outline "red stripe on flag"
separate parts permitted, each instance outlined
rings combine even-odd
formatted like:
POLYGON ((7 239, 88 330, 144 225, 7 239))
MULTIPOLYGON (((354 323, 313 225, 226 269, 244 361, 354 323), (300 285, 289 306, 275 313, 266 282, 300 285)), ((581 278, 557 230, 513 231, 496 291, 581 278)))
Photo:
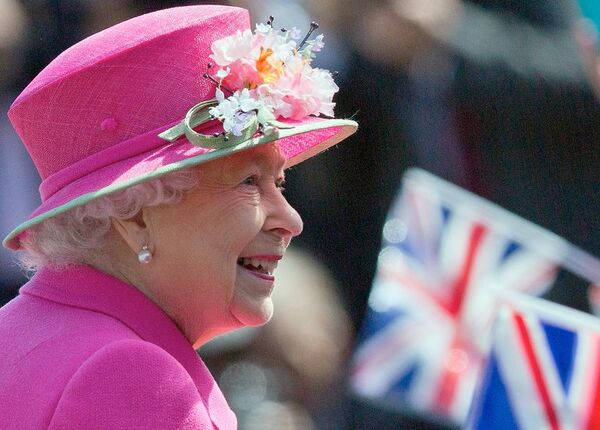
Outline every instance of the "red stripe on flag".
POLYGON ((457 315, 460 311, 464 302, 464 298, 466 294, 468 285, 471 277, 474 259, 482 239, 486 231, 485 227, 479 223, 475 223, 472 228, 466 253, 464 263, 458 276, 452 286, 453 295, 448 305, 449 310, 453 315, 457 315))
MULTIPOLYGON (((590 407, 589 416, 589 420, 586 427, 585 425, 585 430, 596 430, 600 428, 600 360, 596 360, 595 363, 594 374, 590 376, 594 378, 595 382, 593 385, 594 389, 591 395, 593 396, 592 401, 590 407)), ((597 343, 600 343, 600 339, 595 339, 597 343)))
POLYGON ((370 354, 365 358, 363 358, 355 362, 352 367, 351 372, 352 376, 360 377, 362 373, 366 371, 370 368, 376 368, 391 361, 390 357, 393 357, 403 351, 407 345, 413 345, 417 342, 415 340, 424 335, 423 330, 417 330, 413 323, 412 327, 408 327, 403 331, 404 335, 403 337, 394 337, 382 347, 377 348, 376 352, 370 354))
POLYGON ((452 317, 448 313, 447 304, 444 300, 432 291, 430 287, 420 281, 415 277, 410 275, 410 273, 401 273, 397 271, 395 272, 383 269, 380 269, 380 275, 381 277, 394 282, 398 286, 405 288, 414 296, 429 303, 435 304, 441 312, 449 317, 452 317))
POLYGON ((469 367, 475 365, 468 361, 473 358, 474 354, 468 354, 469 346, 466 342, 461 342, 456 335, 450 349, 446 353, 445 357, 441 358, 444 362, 442 372, 437 384, 438 390, 436 397, 436 404, 439 410, 447 415, 451 415, 451 409, 456 397, 458 387, 464 377, 464 373, 469 367), (465 361, 457 364, 456 360, 465 361), (457 357, 458 353, 461 356, 457 357))
POLYGON ((557 414, 553 408, 552 402, 549 393, 548 388, 545 383, 542 370, 540 366, 528 331, 522 315, 518 313, 514 313, 514 319, 517 326, 519 336, 525 351, 527 362, 532 372, 536 386, 542 400, 542 405, 546 414, 551 429, 556 430, 560 430, 557 414))
MULTIPOLYGON (((444 307, 443 302, 441 307, 447 309, 450 315, 457 316, 462 308, 471 278, 474 261, 484 236, 487 231, 483 224, 475 223, 471 231, 464 261, 459 274, 451 287, 452 296, 444 307)), ((461 372, 457 372, 450 367, 444 366, 437 384, 438 390, 436 397, 436 403, 438 406, 438 410, 448 414, 451 408, 462 376, 461 372)), ((424 288, 421 294, 430 289, 424 288)), ((434 298, 435 296, 428 294, 429 298, 434 298)), ((417 284, 414 280, 410 284, 417 284)), ((438 299, 433 301, 439 303, 438 299)), ((448 353, 452 353, 451 349, 448 353)))
POLYGON ((449 415, 451 411, 452 404, 455 396, 457 386, 460 381, 461 374, 455 372, 449 371, 445 369, 444 375, 441 381, 438 385, 439 389, 437 397, 437 405, 440 411, 447 415, 449 415))

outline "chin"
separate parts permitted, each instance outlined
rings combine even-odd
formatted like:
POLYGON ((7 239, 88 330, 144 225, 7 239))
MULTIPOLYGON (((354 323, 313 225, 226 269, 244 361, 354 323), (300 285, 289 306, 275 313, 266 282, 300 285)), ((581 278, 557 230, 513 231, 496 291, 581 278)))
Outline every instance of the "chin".
POLYGON ((271 299, 267 299, 258 306, 251 307, 247 306, 243 308, 239 307, 235 307, 232 309, 232 313, 242 326, 260 326, 269 322, 273 315, 273 303, 271 299))

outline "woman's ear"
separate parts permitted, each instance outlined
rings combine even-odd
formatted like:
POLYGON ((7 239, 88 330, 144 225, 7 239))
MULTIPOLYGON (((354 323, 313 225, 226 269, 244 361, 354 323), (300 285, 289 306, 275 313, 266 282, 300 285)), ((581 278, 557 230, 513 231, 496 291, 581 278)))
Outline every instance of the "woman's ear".
POLYGON ((137 254, 140 250, 145 245, 150 247, 149 240, 150 235, 146 224, 144 220, 144 208, 138 214, 131 218, 127 219, 120 219, 111 217, 111 223, 114 228, 133 252, 137 254))

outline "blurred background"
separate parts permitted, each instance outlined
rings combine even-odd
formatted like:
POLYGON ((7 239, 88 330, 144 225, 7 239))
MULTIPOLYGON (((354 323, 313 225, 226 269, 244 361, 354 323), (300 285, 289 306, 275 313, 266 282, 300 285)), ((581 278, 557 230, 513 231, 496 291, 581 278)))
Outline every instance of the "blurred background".
MULTIPOLYGON (((383 224, 406 169, 415 165, 488 199, 517 214, 556 233, 591 253, 600 256, 600 106, 586 82, 572 34, 577 5, 568 0, 258 0, 218 2, 250 8, 254 22, 264 22, 273 14, 276 26, 308 28, 311 19, 319 22, 327 46, 316 60, 318 66, 338 71, 337 117, 352 117, 360 123, 359 132, 344 143, 287 172, 287 197, 304 217, 305 228, 288 263, 280 269, 275 321, 264 328, 242 331, 201 350, 240 420, 240 429, 451 429, 453 425, 403 409, 356 398, 346 389, 345 368, 364 317, 380 247, 383 224)), ((39 177, 5 116, 11 102, 29 81, 60 52, 84 37, 132 16, 171 6, 203 3, 172 0, 0 0, 0 234, 2 238, 37 206, 39 177)), ((561 272, 561 282, 546 295, 548 299, 587 311, 586 285, 561 272)), ((25 280, 9 252, 0 249, 0 305, 14 296, 25 280)))

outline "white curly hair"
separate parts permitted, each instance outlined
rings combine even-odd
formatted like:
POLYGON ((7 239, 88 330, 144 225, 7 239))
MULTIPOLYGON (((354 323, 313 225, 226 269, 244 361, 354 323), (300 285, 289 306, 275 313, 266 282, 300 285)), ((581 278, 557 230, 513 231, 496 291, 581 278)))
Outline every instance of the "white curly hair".
POLYGON ((102 256, 102 252, 107 248, 107 241, 112 227, 111 218, 130 219, 140 212, 141 208, 178 203, 186 192, 194 188, 198 181, 198 168, 189 168, 170 173, 164 176, 135 185, 121 191, 99 198, 88 203, 52 217, 32 227, 21 241, 22 251, 19 257, 20 264, 29 274, 45 266, 62 267, 74 264, 87 263, 102 256))

